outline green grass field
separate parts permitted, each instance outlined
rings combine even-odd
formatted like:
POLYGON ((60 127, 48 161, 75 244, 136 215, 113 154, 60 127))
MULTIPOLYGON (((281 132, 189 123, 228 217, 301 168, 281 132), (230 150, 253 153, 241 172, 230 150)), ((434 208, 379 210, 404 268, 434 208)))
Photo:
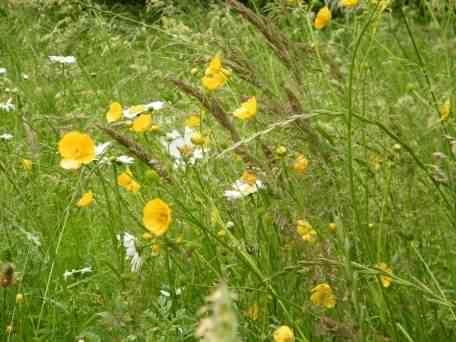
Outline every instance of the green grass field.
POLYGON ((204 341, 208 342, 237 341, 456 341, 456 122, 453 115, 456 84, 456 4, 427 0, 425 18, 411 7, 390 7, 388 0, 370 1, 331 1, 325 13, 300 1, 273 1, 260 14, 232 0, 216 2, 206 8, 163 1, 149 1, 147 7, 134 11, 121 5, 110 7, 91 1, 2 0, 0 7, 0 341, 204 341), (75 60, 52 59, 48 56, 75 56, 75 60))

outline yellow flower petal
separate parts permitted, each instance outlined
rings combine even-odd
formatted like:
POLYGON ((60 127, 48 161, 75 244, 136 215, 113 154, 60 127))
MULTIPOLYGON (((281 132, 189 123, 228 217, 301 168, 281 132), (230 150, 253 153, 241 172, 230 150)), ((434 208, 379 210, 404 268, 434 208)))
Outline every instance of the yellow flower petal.
POLYGON ((70 170, 74 170, 79 169, 82 165, 82 163, 78 161, 70 159, 62 159, 60 162, 60 166, 64 169, 70 170))
POLYGON ((33 166, 33 161, 28 159, 23 159, 21 162, 22 166, 24 170, 32 170, 33 166))
POLYGON ((140 189, 140 185, 133 178, 130 172, 129 171, 121 173, 117 178, 117 181, 118 185, 130 192, 138 192, 140 189))
POLYGON ((60 164, 62 168, 69 169, 77 169, 83 164, 87 164, 91 162, 95 159, 95 144, 89 135, 85 134, 75 131, 65 134, 59 142, 58 146, 59 152, 62 157, 62 160, 60 164))
POLYGON ((76 205, 77 206, 81 208, 83 207, 87 207, 91 205, 93 201, 93 195, 92 191, 88 191, 80 198, 76 205))
POLYGON ((440 107, 439 109, 440 119, 442 122, 448 120, 451 109, 451 101, 449 96, 445 101, 440 107))
POLYGON ((303 155, 299 155, 296 159, 293 164, 293 170, 298 174, 303 175, 305 174, 309 164, 309 162, 303 155))
POLYGON ((339 3, 340 6, 343 7, 350 9, 357 6, 359 2, 359 0, 341 0, 339 3))
POLYGON ((161 236, 167 231, 172 219, 171 216, 171 210, 165 202, 158 198, 157 198, 150 201, 145 205, 144 210, 144 218, 143 216, 144 225, 151 233, 157 236, 161 236))
POLYGON ((255 185, 257 180, 257 177, 255 171, 251 170, 245 170, 242 175, 241 178, 242 181, 250 185, 255 185))
POLYGON ((210 90, 215 90, 223 88, 224 85, 228 78, 223 72, 219 72, 210 76, 204 76, 201 81, 203 86, 207 89, 210 90))
POLYGON ((250 98, 246 102, 242 103, 240 108, 236 110, 233 114, 234 116, 239 118, 243 120, 247 120, 255 117, 257 112, 257 106, 256 97, 254 96, 250 98))
POLYGON ((123 112, 121 104, 117 102, 113 102, 110 107, 109 111, 107 112, 106 116, 108 123, 111 123, 120 120, 123 116, 123 112))
POLYGON ((295 341, 295 337, 292 329, 286 325, 282 326, 281 326, 274 331, 273 336, 274 342, 293 342, 295 341))
POLYGON ((142 133, 149 129, 152 123, 152 118, 150 114, 143 114, 139 116, 133 121, 131 128, 129 129, 137 133, 142 133))
POLYGON ((316 29, 321 29, 327 26, 330 22, 332 17, 330 9, 329 9, 327 5, 319 10, 315 18, 314 25, 316 29))
POLYGON ((222 67, 221 59, 219 54, 216 54, 212 59, 209 64, 205 72, 206 75, 210 75, 218 73, 221 71, 222 67))
POLYGON ((191 128, 193 128, 199 126, 201 122, 200 116, 198 115, 193 115, 189 117, 188 117, 185 122, 185 126, 191 128))
MULTIPOLYGON (((384 275, 379 275, 380 281, 383 287, 387 288, 391 285, 392 279, 390 276, 384 275)), ((392 273, 392 269, 385 263, 384 262, 380 262, 376 264, 375 267, 387 273, 392 273)))
POLYGON ((326 283, 322 283, 314 287, 311 291, 312 293, 310 299, 311 300, 313 304, 323 306, 327 308, 334 308, 336 304, 336 299, 334 295, 331 287, 326 283))

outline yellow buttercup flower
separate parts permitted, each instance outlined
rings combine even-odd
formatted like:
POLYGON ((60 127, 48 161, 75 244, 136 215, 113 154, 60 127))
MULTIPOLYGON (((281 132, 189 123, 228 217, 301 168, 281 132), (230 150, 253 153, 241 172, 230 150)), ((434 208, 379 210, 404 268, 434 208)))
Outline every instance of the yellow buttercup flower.
POLYGON ((65 169, 78 169, 84 164, 88 164, 95 159, 95 144, 89 135, 75 131, 71 131, 73 132, 66 133, 60 141, 59 140, 58 146, 59 152, 62 157, 60 164, 61 167, 65 169))
POLYGON ((219 89, 223 87, 228 78, 224 73, 220 72, 211 76, 204 76, 202 79, 202 83, 205 88, 209 90, 215 90, 219 89))
POLYGON ((201 80, 202 84, 206 89, 211 90, 216 90, 222 88, 228 79, 230 72, 222 66, 221 59, 217 53, 212 59, 210 63, 205 72, 205 76, 201 80))
POLYGON ((22 166, 24 170, 32 170, 33 166, 33 161, 28 159, 23 159, 21 162, 22 166))
POLYGON ((448 120, 451 109, 451 101, 449 96, 439 108, 440 120, 441 121, 443 122, 448 120))
POLYGON ((140 189, 140 185, 134 180, 132 175, 130 171, 126 171, 121 174, 117 177, 117 181, 118 185, 126 189, 127 191, 132 192, 138 192, 140 189))
POLYGON ((275 154, 279 157, 284 157, 287 153, 288 151, 286 147, 284 146, 278 146, 275 151, 275 154))
POLYGON ((133 122, 131 128, 130 126, 130 130, 135 132, 138 133, 142 133, 149 129, 152 123, 152 118, 150 114, 142 114, 137 117, 133 122))
POLYGON ((295 337, 293 331, 289 326, 283 325, 278 328, 274 331, 273 336, 274 342, 293 342, 295 341, 295 337))
POLYGON ((194 132, 191 137, 191 142, 195 145, 204 145, 208 143, 209 142, 209 138, 206 136, 205 136, 200 132, 194 132))
POLYGON ((305 220, 298 220, 297 223, 296 230, 297 232, 301 237, 304 241, 313 242, 315 241, 317 237, 317 233, 309 222, 305 220))
POLYGON ((251 170, 245 170, 242 175, 241 178, 241 180, 245 183, 249 185, 255 185, 257 180, 257 177, 255 171, 251 170))
POLYGON ((111 102, 110 108, 106 115, 107 122, 110 123, 120 120, 123 116, 123 110, 121 104, 117 102, 113 102, 112 104, 111 102))
MULTIPOLYGON (((391 285, 392 279, 390 276, 384 275, 380 275, 379 278, 381 283, 383 287, 387 288, 391 285)), ((376 264, 375 267, 387 273, 392 273, 392 269, 385 263, 384 262, 380 262, 376 264)))
POLYGON ((76 204, 76 206, 81 208, 90 206, 92 204, 93 200, 93 192, 91 191, 89 191, 84 194, 83 195, 76 204))
POLYGON ((357 6, 359 2, 359 0, 340 0, 339 5, 343 7, 349 8, 350 9, 357 6))
POLYGON ((299 155, 296 159, 293 164, 293 170, 297 173, 301 175, 303 175, 305 174, 309 164, 309 162, 303 155, 299 155))
POLYGON ((319 10, 316 16, 314 21, 314 25, 316 29, 321 29, 327 26, 330 22, 332 17, 330 9, 329 9, 327 5, 319 10))
POLYGON ((333 291, 329 284, 325 283, 321 283, 315 287, 311 290, 312 293, 310 299, 311 300, 313 304, 323 306, 327 308, 334 308, 336 304, 336 299, 333 293, 333 291))
POLYGON ((143 216, 144 225, 150 232, 156 236, 161 236, 167 231, 172 219, 171 214, 171 210, 169 206, 165 202, 158 198, 157 198, 150 201, 145 205, 144 210, 144 218, 143 216))
POLYGON ((192 128, 196 127, 200 125, 201 120, 199 115, 192 115, 186 119, 185 124, 186 127, 192 128))
POLYGON ((240 108, 236 110, 233 114, 234 116, 239 118, 243 120, 247 120, 255 117, 257 112, 257 106, 256 97, 254 96, 250 98, 247 101, 242 103, 240 108))
POLYGON ((153 239, 153 235, 151 233, 147 232, 145 232, 142 237, 144 237, 142 238, 146 241, 149 241, 153 239))

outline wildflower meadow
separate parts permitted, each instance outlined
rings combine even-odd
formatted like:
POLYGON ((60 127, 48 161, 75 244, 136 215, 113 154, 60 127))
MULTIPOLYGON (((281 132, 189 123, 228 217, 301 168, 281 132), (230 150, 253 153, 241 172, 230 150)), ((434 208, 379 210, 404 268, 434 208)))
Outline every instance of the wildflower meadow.
POLYGON ((0 341, 161 341, 235 342, 240 341, 308 342, 313 341, 456 341, 456 122, 453 114, 456 85, 456 3, 452 0, 341 0, 201 1, 0 0, 0 341))

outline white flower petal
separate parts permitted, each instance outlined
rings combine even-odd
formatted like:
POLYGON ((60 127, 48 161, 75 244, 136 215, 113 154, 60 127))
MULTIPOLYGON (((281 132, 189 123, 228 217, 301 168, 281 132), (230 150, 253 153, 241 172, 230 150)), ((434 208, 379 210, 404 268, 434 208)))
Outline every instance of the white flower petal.
POLYGON ((129 156, 126 155, 122 155, 118 157, 117 156, 116 161, 122 164, 129 165, 134 163, 135 159, 129 156))
POLYGON ((147 111, 151 109, 155 110, 159 110, 163 108, 165 106, 165 102, 161 101, 154 101, 147 104, 145 104, 145 110, 147 111))
POLYGON ((76 58, 73 56, 49 56, 49 59, 51 63, 70 64, 75 64, 76 62, 76 58))
POLYGON ((106 153, 109 147, 109 146, 113 143, 109 141, 104 143, 98 144, 96 145, 95 149, 95 153, 97 158, 101 157, 102 155, 106 153))
POLYGON ((0 135, 0 139, 3 140, 11 140, 14 136, 12 134, 8 133, 4 133, 0 135))

